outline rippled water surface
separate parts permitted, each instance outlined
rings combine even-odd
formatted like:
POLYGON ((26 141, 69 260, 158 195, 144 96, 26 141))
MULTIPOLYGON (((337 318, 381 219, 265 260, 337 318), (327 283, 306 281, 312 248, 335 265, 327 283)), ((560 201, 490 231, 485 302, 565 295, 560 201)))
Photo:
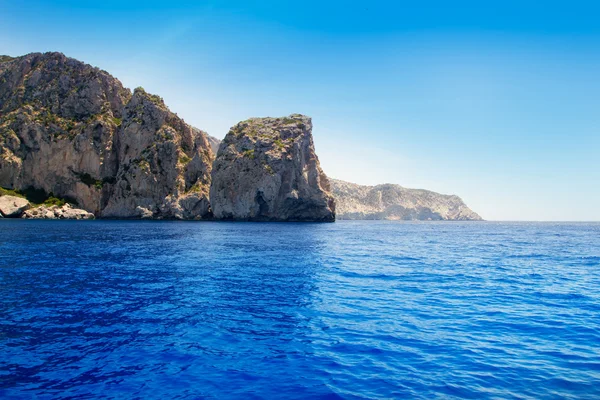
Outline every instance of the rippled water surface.
POLYGON ((0 397, 5 398, 349 398, 600 398, 600 224, 339 222, 330 224, 144 222, 98 221, 0 221, 0 397))

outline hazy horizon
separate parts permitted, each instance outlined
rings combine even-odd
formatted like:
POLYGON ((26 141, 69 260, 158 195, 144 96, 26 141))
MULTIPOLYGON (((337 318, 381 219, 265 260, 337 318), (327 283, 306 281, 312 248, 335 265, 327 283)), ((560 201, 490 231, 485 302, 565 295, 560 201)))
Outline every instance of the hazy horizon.
POLYGON ((435 2, 423 6, 374 1, 360 7, 332 1, 326 5, 310 1, 296 7, 272 2, 180 2, 176 7, 153 1, 138 2, 32 1, 22 5, 0 0, 0 54, 18 56, 33 52, 58 51, 109 72, 131 89, 140 86, 163 97, 170 109, 195 126, 221 139, 235 123, 251 117, 278 116, 300 113, 312 116, 317 154, 328 177, 369 185, 388 183, 460 196, 470 208, 487 220, 524 221, 600 221, 599 113, 600 27, 594 17, 600 8, 588 2, 571 2, 568 9, 552 3, 543 6, 507 1, 490 9, 476 2, 453 3, 435 2))

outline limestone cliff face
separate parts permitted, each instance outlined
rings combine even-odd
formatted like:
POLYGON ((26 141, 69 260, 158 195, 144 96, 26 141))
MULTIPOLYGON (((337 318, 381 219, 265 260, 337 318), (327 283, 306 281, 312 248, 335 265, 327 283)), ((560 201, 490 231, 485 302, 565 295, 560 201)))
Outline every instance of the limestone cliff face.
POLYGON ((131 99, 125 108, 122 125, 114 145, 118 168, 112 190, 106 206, 100 216, 120 218, 127 217, 193 219, 210 216, 209 194, 211 166, 214 158, 206 137, 186 124, 166 107, 160 97, 148 94, 142 89, 136 89, 131 99))
POLYGON ((373 186, 364 186, 338 180, 330 179, 332 191, 336 199, 337 215, 338 219, 397 220, 483 220, 480 216, 467 207, 459 197, 454 195, 445 195, 425 190, 415 189, 408 189, 398 185, 388 184, 373 186))
POLYGON ((58 53, 35 53, 16 58, 0 57, 0 187, 22 190, 30 188, 41 189, 56 196, 73 200, 82 208, 105 217, 203 218, 211 215, 208 200, 211 166, 214 156, 205 137, 197 134, 166 107, 160 98, 137 89, 133 94, 108 73, 58 53))
POLYGON ((312 138, 312 122, 310 118, 302 115, 295 114, 284 118, 254 118, 239 123, 231 129, 220 145, 216 160, 213 166, 212 181, 210 195, 214 216, 221 219, 269 221, 335 221, 335 202, 330 192, 329 181, 321 169, 316 155, 312 138))
POLYGON ((112 154, 112 141, 118 129, 117 122, 122 116, 122 109, 132 95, 120 82, 105 72, 68 58, 58 53, 35 53, 0 63, 0 186, 14 189, 37 188, 58 196, 71 198, 90 211, 97 212, 101 209, 100 197, 101 187, 85 184, 83 177, 94 177, 100 180, 114 175, 117 166, 112 154))

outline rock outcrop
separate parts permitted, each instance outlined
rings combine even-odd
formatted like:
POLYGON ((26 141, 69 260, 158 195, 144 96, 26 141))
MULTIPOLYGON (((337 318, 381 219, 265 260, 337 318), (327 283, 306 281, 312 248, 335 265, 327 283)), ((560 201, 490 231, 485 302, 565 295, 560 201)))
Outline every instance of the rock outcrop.
POLYGON ((133 94, 108 73, 58 53, 34 53, 20 57, 0 57, 0 187, 21 190, 34 188, 55 196, 72 200, 85 210, 104 217, 135 218, 141 217, 199 219, 210 217, 209 194, 211 168, 214 155, 205 136, 195 131, 166 107, 160 97, 149 94, 139 87, 133 94))
POLYGON ((0 216, 7 218, 11 218, 20 217, 23 213, 25 211, 30 208, 30 204, 26 199, 14 196, 7 195, 3 196, 0 196, 0 216))
POLYGON ((483 220, 480 216, 467 207, 459 197, 454 195, 445 195, 421 189, 408 189, 398 185, 390 184, 385 184, 374 186, 364 186, 338 180, 330 179, 332 191, 336 199, 337 219, 367 220, 483 220))
POLYGON ((9 195, 0 195, 0 218, 21 218, 44 219, 94 219, 94 214, 81 209, 74 208, 71 204, 61 202, 57 199, 52 199, 60 204, 32 204, 18 193, 17 196, 9 195))
POLYGON ((26 211, 23 214, 21 218, 30 219, 72 219, 76 220, 95 219, 94 214, 81 209, 73 208, 69 203, 61 206, 56 205, 48 206, 43 205, 26 211))
POLYGON ((312 136, 312 122, 310 118, 302 115, 295 114, 284 118, 254 118, 239 123, 231 129, 220 145, 213 169, 210 196, 214 216, 219 219, 266 221, 335 221, 335 202, 330 192, 329 181, 321 169, 314 147, 312 136))

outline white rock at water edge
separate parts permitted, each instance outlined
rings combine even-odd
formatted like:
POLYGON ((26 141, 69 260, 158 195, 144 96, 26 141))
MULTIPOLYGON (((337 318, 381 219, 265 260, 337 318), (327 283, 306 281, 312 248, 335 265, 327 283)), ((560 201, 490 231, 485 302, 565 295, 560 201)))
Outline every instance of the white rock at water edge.
POLYGON ((30 204, 26 199, 14 196, 6 195, 0 197, 0 213, 4 217, 9 218, 13 218, 18 217, 26 210, 30 208, 30 204))

